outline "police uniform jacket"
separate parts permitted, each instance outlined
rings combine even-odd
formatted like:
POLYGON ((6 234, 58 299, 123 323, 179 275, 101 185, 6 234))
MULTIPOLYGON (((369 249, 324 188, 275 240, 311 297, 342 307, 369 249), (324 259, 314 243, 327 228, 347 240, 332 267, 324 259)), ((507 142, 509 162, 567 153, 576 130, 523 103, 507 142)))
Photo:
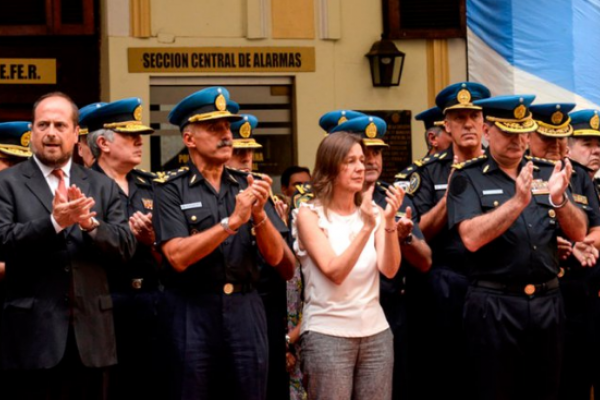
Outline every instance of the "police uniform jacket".
POLYGON ((84 194, 94 198, 95 204, 92 209, 100 223, 94 235, 84 232, 76 225, 67 228, 57 234, 50 218, 52 210, 53 195, 35 160, 31 159, 0 173, 0 243, 6 264, 6 277, 7 293, 2 316, 1 356, 3 367, 13 369, 44 369, 56 366, 64 356, 70 323, 71 324, 82 362, 86 367, 102 367, 117 363, 111 299, 105 269, 110 263, 122 262, 130 258, 135 250, 135 240, 129 229, 120 203, 116 184, 107 177, 72 163, 69 182, 78 186, 84 194))
MULTIPOLYGON (((533 173, 532 199, 510 228, 497 238, 470 255, 470 276, 475 279, 515 284, 541 283, 555 278, 559 270, 556 239, 559 229, 555 211, 549 200, 548 180, 554 167, 552 163, 536 163, 533 173)), ((456 232, 458 223, 492 211, 513 197, 517 191, 515 181, 504 173, 488 152, 486 156, 463 163, 454 173, 448 196, 448 225, 456 232)), ((523 157, 519 170, 529 161, 523 157)))
MULTIPOLYGON (((247 188, 247 173, 227 168, 223 171, 220 190, 218 194, 191 162, 188 167, 170 175, 155 187, 154 215, 153 220, 158 244, 180 237, 187 237, 211 228, 233 213, 237 194, 247 188)), ((252 224, 261 221, 250 221, 240 227, 237 233, 228 237, 213 252, 187 268, 184 272, 179 273, 169 266, 165 272, 165 288, 196 293, 213 291, 227 283, 247 285, 250 289, 255 284, 258 278, 257 258, 258 250, 252 224)), ((287 233, 287 228, 277 216, 274 207, 268 201, 265 206, 265 211, 277 230, 282 233, 287 233)))
MULTIPOLYGON (((149 289, 153 290, 157 289, 159 285, 158 272, 158 264, 152 253, 151 247, 138 242, 136 251, 132 259, 127 262, 126 266, 113 266, 109 272, 109 278, 111 291, 120 291, 133 289, 132 284, 133 280, 142 279, 140 289, 149 289)), ((151 213, 153 208, 153 180, 157 178, 155 174, 134 169, 127 174, 129 191, 128 195, 118 187, 119 196, 126 218, 131 217, 134 213, 138 211, 144 214, 151 213)), ((97 162, 91 168, 105 175, 105 173, 97 162)))
MULTIPOLYGON (((410 184, 409 193, 419 215, 423 215, 430 211, 445 195, 454 157, 452 146, 446 150, 435 154, 422 160, 419 169, 410 175, 410 184)), ((448 267, 457 272, 465 274, 467 270, 465 262, 468 253, 456 231, 443 227, 434 238, 428 242, 432 250, 432 265, 448 267)))
MULTIPOLYGON (((400 294, 404 287, 406 276, 406 272, 404 268, 400 268, 400 269, 394 278, 390 279, 381 274, 380 275, 380 286, 381 302, 383 303, 388 297, 392 297, 400 294)), ((415 239, 424 239, 418 225, 419 217, 414 205, 408 196, 405 196, 401 205, 396 214, 396 221, 405 216, 406 210, 407 207, 411 207, 412 215, 412 220, 414 224, 412 232, 415 239)), ((389 184, 382 182, 377 182, 373 194, 373 199, 376 204, 384 209, 387 205, 385 190, 389 184)))

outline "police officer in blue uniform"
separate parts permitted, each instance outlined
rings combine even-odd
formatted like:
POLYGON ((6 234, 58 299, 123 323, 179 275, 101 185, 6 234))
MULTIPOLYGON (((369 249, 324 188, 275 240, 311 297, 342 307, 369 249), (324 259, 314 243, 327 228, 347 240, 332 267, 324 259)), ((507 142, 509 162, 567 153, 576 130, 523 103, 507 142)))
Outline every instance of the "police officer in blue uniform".
POLYGON ((29 144, 31 135, 31 123, 24 121, 16 121, 12 122, 8 122, 0 123, 0 170, 8 168, 32 156, 29 148, 29 144))
MULTIPOLYGON (((576 350, 581 350, 581 358, 569 357, 570 350, 569 345, 570 339, 568 335, 564 366, 561 379, 561 398, 589 398, 592 386, 596 391, 600 386, 600 367, 597 361, 600 356, 600 271, 597 261, 593 267, 584 270, 587 280, 587 288, 573 295, 586 294, 589 301, 578 310, 569 309, 568 300, 563 292, 566 304, 567 318, 569 318, 569 312, 576 312, 580 318, 575 320, 586 333, 578 338, 573 344, 576 350), (567 365, 570 359, 579 365, 567 365), (574 373, 565 369, 570 367, 574 369, 574 373)), ((586 109, 570 113, 573 134, 568 138, 569 157, 585 169, 587 176, 592 180, 600 167, 600 110, 586 109)), ((594 184, 597 199, 599 191, 596 182, 594 184)))
POLYGON ((445 129, 444 122, 444 115, 442 111, 439 107, 435 106, 420 113, 415 116, 415 120, 423 122, 425 127, 425 140, 428 150, 426 156, 430 156, 436 153, 446 150, 452 143, 452 138, 445 129))
POLYGON ((187 167, 167 177, 155 187, 154 220, 157 241, 166 259, 165 292, 165 315, 167 319, 170 376, 172 387, 170 399, 220 399, 224 389, 218 376, 224 372, 228 378, 225 384, 234 390, 236 399, 264 400, 266 395, 268 352, 264 307, 255 287, 258 277, 258 251, 268 265, 278 265, 283 258, 284 244, 281 236, 287 229, 276 216, 269 200, 271 178, 258 179, 246 173, 226 168, 225 163, 231 158, 233 141, 229 122, 241 119, 237 114, 239 106, 230 99, 228 91, 222 87, 210 87, 195 93, 182 100, 169 114, 169 122, 180 127, 184 144, 190 152, 190 162, 187 167))
MULTIPOLYGON (((593 183, 584 167, 575 161, 570 159, 573 169, 570 184, 570 188, 575 204, 586 213, 589 225, 589 231, 584 242, 572 243, 564 238, 562 234, 558 235, 559 247, 563 252, 560 262, 560 270, 558 275, 566 313, 566 326, 564 360, 561 376, 560 399, 589 399, 591 384, 588 362, 590 344, 588 338, 591 298, 587 277, 590 271, 587 267, 595 266, 597 248, 600 244, 600 207, 593 183)), ((568 113, 576 106, 572 103, 549 103, 532 105, 530 108, 533 118, 538 123, 538 129, 530 135, 529 154, 535 161, 536 157, 557 161, 564 159, 568 153, 567 141, 573 130, 568 113)))
POLYGON ((74 157, 75 160, 89 169, 94 164, 95 160, 94 156, 92 154, 87 142, 87 136, 90 132, 88 128, 88 116, 94 111, 108 103, 103 102, 95 102, 87 105, 79 109, 79 138, 77 146, 77 152, 73 152, 79 157, 74 157))
MULTIPOLYGON (((286 371, 286 344, 287 322, 287 301, 286 280, 293 276, 296 259, 292 251, 286 244, 284 262, 274 268, 266 264, 261 259, 259 263, 260 276, 256 286, 265 307, 269 353, 269 365, 267 391, 267 400, 283 400, 289 397, 289 377, 286 371)), ((233 137, 233 155, 226 165, 233 168, 249 173, 253 172, 253 159, 254 151, 263 147, 252 137, 254 130, 258 124, 258 120, 255 116, 248 114, 239 114, 243 119, 231 123, 230 127, 233 137)), ((272 195, 271 199, 275 205, 281 201, 272 195)))
POLYGON ((118 363, 112 370, 110 382, 110 398, 145 399, 160 394, 157 354, 158 326, 157 315, 161 289, 158 276, 160 257, 154 248, 155 237, 152 222, 153 196, 153 180, 158 176, 134 168, 141 162, 143 141, 142 135, 152 134, 154 130, 142 124, 142 104, 140 98, 127 98, 99 106, 91 105, 92 111, 84 114, 89 148, 95 161, 91 168, 113 179, 119 188, 119 196, 131 230, 137 240, 137 247, 133 258, 124 265, 113 266, 108 272, 109 284, 113 300, 118 363))
POLYGON ((448 183, 454 159, 459 162, 478 157, 482 154, 481 140, 483 132, 483 120, 481 107, 473 104, 475 100, 483 99, 490 96, 489 90, 481 84, 469 82, 462 82, 448 86, 437 95, 436 104, 443 112, 445 116, 444 124, 447 131, 452 137, 452 146, 445 150, 423 159, 419 168, 409 176, 410 186, 408 191, 421 217, 419 225, 427 241, 432 248, 433 264, 429 276, 429 282, 431 298, 431 336, 427 339, 431 342, 427 350, 434 359, 431 375, 427 382, 434 380, 435 384, 428 384, 424 390, 433 398, 462 396, 465 391, 465 355, 466 351, 462 326, 462 309, 468 284, 466 276, 467 268, 465 261, 467 252, 457 234, 448 229, 446 203, 448 183))
MULTIPOLYGON (((407 398, 409 377, 409 366, 408 353, 410 345, 408 338, 405 295, 406 271, 411 267, 421 272, 425 272, 431 267, 431 250, 424 240, 418 225, 418 215, 410 199, 405 195, 403 202, 396 215, 398 239, 401 245, 401 250, 403 257, 401 268, 392 280, 380 275, 380 302, 394 336, 394 356, 393 399, 407 398)), ((365 190, 374 186, 373 197, 374 202, 380 206, 386 206, 386 190, 389 184, 378 180, 382 172, 383 161, 381 152, 388 146, 383 140, 387 127, 385 122, 380 118, 372 116, 357 116, 341 123, 330 129, 330 134, 337 132, 346 132, 360 135, 364 145, 365 165, 365 190)), ((338 119, 337 111, 325 115, 321 120, 333 120, 338 119)))
POLYGON ((532 162, 523 157, 529 140, 529 133, 537 130, 537 123, 532 119, 529 107, 535 96, 503 96, 475 101, 474 105, 482 106, 486 122, 484 131, 489 147, 484 156, 458 165, 452 177, 448 197, 448 226, 459 234, 469 253, 470 285, 464 308, 464 323, 469 349, 472 388, 477 399, 557 399, 564 323, 564 308, 558 285, 559 264, 556 239, 559 226, 567 239, 583 241, 587 230, 586 216, 574 203, 568 191, 572 168, 568 159, 556 164, 544 161, 532 162))

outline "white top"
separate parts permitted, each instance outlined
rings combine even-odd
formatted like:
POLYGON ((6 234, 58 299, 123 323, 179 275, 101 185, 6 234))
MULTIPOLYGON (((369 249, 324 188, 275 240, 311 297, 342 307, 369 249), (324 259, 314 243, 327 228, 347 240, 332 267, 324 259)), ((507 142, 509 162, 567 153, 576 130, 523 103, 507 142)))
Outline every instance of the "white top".
MULTIPOLYGON (((377 261, 374 236, 377 226, 373 231, 364 249, 352 270, 341 284, 337 285, 325 276, 304 250, 300 250, 297 228, 297 214, 293 220, 294 250, 299 257, 304 278, 304 306, 300 332, 313 331, 339 337, 367 337, 381 332, 389 327, 379 300, 380 278, 377 261)), ((341 255, 364 225, 359 210, 348 216, 343 216, 329 210, 326 218, 322 206, 302 202, 301 207, 308 207, 319 216, 319 226, 325 233, 332 248, 337 255, 341 255)), ((379 213, 375 210, 378 227, 381 219, 379 213)))

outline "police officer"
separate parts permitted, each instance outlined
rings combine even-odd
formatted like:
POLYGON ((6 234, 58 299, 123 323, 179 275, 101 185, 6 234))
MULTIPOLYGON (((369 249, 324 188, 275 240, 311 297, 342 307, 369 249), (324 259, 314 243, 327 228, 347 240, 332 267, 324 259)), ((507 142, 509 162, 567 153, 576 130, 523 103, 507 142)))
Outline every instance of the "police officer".
MULTIPOLYGON (((594 266, 597 258, 597 248, 600 244, 600 210, 597 196, 592 181, 583 166, 572 160, 573 172, 571 176, 570 187, 575 204, 586 213, 589 224, 589 230, 585 241, 572 244, 561 235, 557 239, 563 254, 560 261, 560 271, 558 275, 567 317, 563 366, 561 375, 560 398, 569 399, 589 399, 591 383, 587 362, 589 355, 588 330, 590 315, 591 294, 588 288, 587 276, 590 270, 583 267, 594 266)), ((529 148, 530 156, 557 161, 564 159, 567 154, 567 139, 574 131, 568 114, 576 105, 572 103, 533 104, 530 108, 533 118, 538 124, 537 130, 531 134, 529 148)))
MULTIPOLYGON (((0 171, 9 168, 18 163, 25 160, 31 156, 31 152, 29 146, 31 135, 31 123, 23 121, 10 122, 0 123, 0 171)), ((5 263, 0 261, 0 280, 3 280, 5 273, 5 263)), ((5 295, 4 288, 4 284, 0 282, 0 306, 2 303, 5 295)))
MULTIPOLYGON (((289 391, 288 376, 286 372, 287 297, 286 288, 286 280, 290 279, 294 272, 296 258, 291 250, 286 244, 284 259, 275 269, 265 264, 263 261, 259 262, 260 277, 257 283, 257 290, 264 304, 266 315, 269 352, 269 366, 267 392, 267 399, 282 400, 289 397, 289 391)), ((254 130, 258 124, 258 120, 255 116, 248 114, 239 114, 243 119, 231 123, 230 127, 233 137, 233 153, 231 159, 225 164, 230 167, 249 173, 253 172, 253 159, 254 151, 263 147, 252 136, 254 130)), ((274 205, 282 201, 271 196, 274 205)))
POLYGON ((0 123, 0 170, 8 168, 32 156, 29 148, 29 144, 31 136, 31 123, 23 121, 17 121, 13 122, 0 123))
POLYGON ((436 153, 446 150, 452 143, 452 138, 445 129, 444 122, 444 115, 441 109, 435 106, 416 115, 414 120, 423 121, 425 128, 425 140, 428 150, 426 156, 430 156, 436 153))
POLYGON ((141 123, 142 107, 140 98, 128 98, 101 105, 96 104, 88 106, 91 110, 85 113, 83 120, 88 130, 87 139, 92 158, 97 161, 90 168, 108 176, 118 184, 120 199, 131 229, 137 240, 137 247, 133 258, 125 265, 115 266, 108 271, 109 283, 113 300, 118 363, 111 373, 110 390, 111 398, 145 399, 156 395, 159 381, 156 367, 157 315, 157 306, 160 296, 157 253, 153 250, 155 238, 152 222, 153 196, 152 180, 157 176, 135 169, 142 159, 142 135, 152 134, 153 130, 141 123))
POLYGON ((469 349, 473 389, 478 399, 557 399, 564 323, 564 309, 558 286, 559 264, 556 241, 559 225, 566 238, 576 241, 584 240, 587 229, 586 217, 568 196, 568 187, 572 171, 571 163, 567 159, 556 164, 542 161, 535 164, 523 157, 528 143, 529 133, 536 130, 537 126, 528 108, 535 96, 502 96, 473 102, 483 108, 486 123, 483 131, 490 146, 484 156, 458 165, 451 182, 448 197, 448 226, 459 234, 470 254, 469 261, 471 281, 464 308, 464 323, 469 349))
MULTIPOLYGON (((589 295, 589 303, 581 307, 588 313, 578 313, 582 318, 577 322, 584 323, 585 336, 576 338, 580 340, 573 345, 582 351, 582 357, 578 359, 579 365, 569 365, 580 375, 576 376, 564 370, 569 367, 565 364, 562 376, 561 396, 567 399, 567 390, 562 390, 569 387, 565 382, 565 376, 571 377, 573 381, 578 383, 578 392, 573 392, 573 398, 583 398, 587 393, 588 399, 592 386, 596 391, 600 386, 600 368, 597 361, 600 356, 600 271, 598 261, 594 267, 586 271, 588 288, 582 292, 589 295)), ((574 133, 568 138, 569 154, 570 158, 581 165, 585 169, 588 176, 592 179, 600 168, 600 111, 591 109, 587 109, 569 113, 574 133)), ((569 318, 569 312, 578 311, 569 309, 569 305, 565 297, 567 316, 569 318)), ((566 350, 565 361, 569 358, 569 346, 566 350)), ((567 346, 571 340, 567 336, 567 346)), ((593 185, 597 191, 597 185, 593 185)))
POLYGON ((598 181, 595 177, 596 172, 600 169, 600 110, 585 109, 570 113, 571 121, 574 130, 573 135, 568 138, 569 156, 580 164, 587 168, 588 174, 594 181, 598 189, 598 181))
POLYGON ((79 125, 80 129, 79 134, 79 138, 77 146, 77 153, 78 157, 77 162, 84 165, 85 167, 90 168, 94 164, 95 160, 88 145, 87 136, 90 132, 88 128, 88 115, 97 109, 107 104, 104 102, 99 102, 95 103, 92 103, 79 109, 79 125))
MULTIPOLYGON (((405 195, 403 202, 396 215, 398 239, 401 245, 401 250, 403 257, 403 263, 399 271, 392 280, 380 274, 380 302, 394 336, 394 358, 393 399, 406 398, 409 378, 407 322, 406 314, 405 293, 406 269, 411 267, 425 273, 431 266, 431 250, 424 240, 418 225, 418 216, 410 199, 405 195)), ((330 133, 341 132, 346 132, 360 135, 364 145, 365 167, 365 191, 374 186, 373 199, 378 206, 386 206, 386 190, 389 184, 378 180, 382 172, 383 165, 382 150, 389 146, 382 140, 387 128, 385 121, 375 116, 358 116, 343 122, 330 129, 330 133)), ((339 112, 335 111, 326 115, 320 120, 339 120, 339 112)))
MULTIPOLYGON (((466 267, 465 259, 467 252, 457 234, 448 230, 446 204, 448 181, 451 174, 453 160, 460 162, 480 156, 482 152, 481 142, 483 130, 483 120, 481 107, 474 105, 472 101, 490 97, 489 89, 479 83, 462 82, 445 87, 436 97, 436 103, 445 115, 445 128, 452 138, 452 145, 446 150, 423 159, 421 167, 409 176, 410 186, 408 191, 421 217, 419 225, 432 250, 433 260, 429 278, 431 311, 424 313, 431 316, 432 321, 423 323, 431 325, 430 332, 425 334, 429 343, 429 357, 434 357, 432 376, 436 383, 425 386, 433 398, 462 396, 465 391, 465 352, 464 335, 462 327, 462 309, 467 288, 466 267), (444 332, 437 335, 433 332, 444 332)), ((431 382, 429 375, 426 382, 431 382)))
POLYGON ((281 236, 287 229, 278 219, 269 201, 271 179, 266 176, 261 180, 245 173, 225 168, 225 164, 232 156, 232 135, 229 122, 241 119, 236 113, 240 107, 229 98, 229 93, 224 87, 209 87, 193 94, 182 100, 169 114, 169 121, 180 127, 184 144, 190 152, 190 162, 187 167, 167 177, 156 186, 154 220, 157 240, 167 261, 165 283, 165 313, 169 338, 167 345, 171 355, 169 362, 172 387, 171 399, 219 399, 223 390, 216 379, 221 373, 228 377, 226 384, 234 390, 236 399, 266 399, 268 356, 264 307, 255 289, 258 277, 257 252, 261 254, 267 264, 276 265, 281 262, 284 252, 281 236))

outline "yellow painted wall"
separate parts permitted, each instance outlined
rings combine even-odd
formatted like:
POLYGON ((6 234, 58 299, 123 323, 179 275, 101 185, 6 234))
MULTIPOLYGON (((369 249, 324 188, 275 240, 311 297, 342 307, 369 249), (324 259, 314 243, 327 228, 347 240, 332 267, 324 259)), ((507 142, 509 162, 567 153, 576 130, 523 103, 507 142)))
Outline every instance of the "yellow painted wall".
MULTIPOLYGON (((313 166, 316 149, 323 135, 318 125, 319 116, 328 111, 343 108, 368 110, 403 109, 412 110, 413 116, 429 107, 427 100, 427 57, 425 40, 395 41, 396 45, 406 56, 401 86, 391 88, 372 88, 368 62, 365 55, 375 41, 379 40, 382 30, 381 3, 370 0, 327 0, 340 6, 340 15, 331 16, 324 21, 321 14, 321 0, 315 0, 315 26, 317 30, 315 39, 272 39, 268 30, 266 39, 245 39, 248 26, 259 22, 247 19, 247 6, 257 7, 251 15, 262 15, 269 24, 269 0, 151 0, 152 37, 147 39, 130 38, 128 26, 124 26, 122 0, 103 0, 104 26, 102 76, 109 82, 103 82, 103 100, 108 101, 131 96, 141 97, 144 103, 149 104, 149 74, 128 74, 127 69, 127 49, 131 47, 286 46, 310 46, 316 49, 316 72, 293 74, 296 84, 296 100, 298 136, 298 160, 301 165, 313 166), (323 22, 334 28, 340 27, 338 40, 324 39, 323 22)), ((464 39, 448 40, 450 80, 464 80, 466 76, 466 57, 464 39)), ((423 124, 414 120, 412 124, 413 139, 412 143, 413 157, 419 157, 427 151, 423 139, 423 124)), ((148 168, 149 160, 147 147, 143 168, 148 168)), ((149 113, 145 112, 144 122, 149 123, 149 113)))

